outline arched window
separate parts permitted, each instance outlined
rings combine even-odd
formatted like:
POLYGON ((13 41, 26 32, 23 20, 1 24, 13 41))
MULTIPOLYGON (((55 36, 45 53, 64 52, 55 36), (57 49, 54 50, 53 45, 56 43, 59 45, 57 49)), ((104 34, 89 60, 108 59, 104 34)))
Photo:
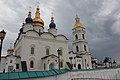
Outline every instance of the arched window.
POLYGON ((78 69, 81 69, 81 64, 78 64, 78 69))
POLYGON ((83 35, 82 33, 82 38, 85 39, 84 33, 83 35))
POLYGON ((76 41, 78 39, 78 35, 76 33, 75 37, 76 41))
POLYGON ((62 57, 63 48, 61 46, 58 50, 60 51, 58 52, 62 57))
POLYGON ((10 60, 10 64, 11 63, 14 61, 10 60))
POLYGON ((76 46, 76 52, 79 52, 79 48, 80 47, 76 46))
POLYGON ((56 68, 55 67, 55 63, 50 63, 49 68, 49 70, 52 69, 56 68))
POLYGON ((30 68, 34 68, 34 61, 30 61, 30 68))
POLYGON ((34 47, 31 47, 31 54, 34 54, 34 47))
POLYGON ((60 67, 63 67, 63 62, 61 60, 60 67))
POLYGON ((49 55, 49 48, 46 48, 46 55, 49 55))
POLYGON ((39 33, 41 33, 41 29, 39 29, 39 33))
POLYGON ((44 62, 44 71, 46 68, 46 66, 44 62))
POLYGON ((60 50, 60 54, 62 57, 62 50, 60 50))
POLYGON ((85 44, 84 46, 84 50, 87 51, 86 46, 85 44))

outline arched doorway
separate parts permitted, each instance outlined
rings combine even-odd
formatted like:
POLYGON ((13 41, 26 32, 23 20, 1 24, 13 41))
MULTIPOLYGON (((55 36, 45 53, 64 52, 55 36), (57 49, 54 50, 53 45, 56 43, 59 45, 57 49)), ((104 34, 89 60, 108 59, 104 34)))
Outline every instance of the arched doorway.
POLYGON ((78 64, 78 69, 81 69, 81 64, 78 64))
POLYGON ((55 63, 50 63, 49 68, 49 70, 52 69, 56 68, 55 67, 55 63))

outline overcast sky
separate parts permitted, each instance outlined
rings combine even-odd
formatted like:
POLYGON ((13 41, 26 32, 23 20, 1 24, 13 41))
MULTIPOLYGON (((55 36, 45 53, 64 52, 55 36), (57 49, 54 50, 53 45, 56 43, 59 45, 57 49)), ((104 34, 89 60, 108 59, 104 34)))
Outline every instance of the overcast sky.
POLYGON ((80 18, 80 22, 85 25, 87 33, 87 38, 89 43, 90 53, 94 56, 100 60, 104 60, 102 59, 107 56, 115 59, 120 60, 120 0, 6 0, 0 0, 0 30, 5 29, 5 30, 7 33, 6 37, 4 41, 3 48, 3 52, 2 50, 3 55, 6 54, 6 50, 10 47, 10 43, 14 43, 23 22, 23 18, 24 20, 27 16, 29 9, 30 5, 32 8, 32 18, 34 18, 34 16, 37 4, 38 1, 40 2, 40 4, 41 18, 44 20, 45 24, 45 32, 48 28, 48 26, 50 22, 51 12, 53 12, 55 17, 55 22, 57 26, 58 32, 58 33, 63 34, 67 36, 69 40, 69 47, 71 51, 72 49, 70 46, 72 42, 72 29, 75 22, 75 15, 78 14, 80 18))

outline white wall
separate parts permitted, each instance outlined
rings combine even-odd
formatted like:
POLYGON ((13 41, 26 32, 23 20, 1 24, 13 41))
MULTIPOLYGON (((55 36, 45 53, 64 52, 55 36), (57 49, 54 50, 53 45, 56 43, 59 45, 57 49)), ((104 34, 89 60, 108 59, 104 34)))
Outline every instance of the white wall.
POLYGON ((94 79, 101 79, 99 80, 104 79, 108 79, 106 80, 111 79, 111 80, 114 79, 114 80, 118 79, 116 80, 120 79, 120 68, 116 69, 107 69, 99 70, 85 71, 81 71, 69 72, 59 75, 49 77, 39 78, 25 79, 22 80, 69 80, 73 79, 77 80, 82 78, 82 79, 86 80, 87 77, 87 80, 91 79, 89 80, 94 79))
POLYGON ((15 48, 15 53, 16 51, 18 55, 20 52, 21 60, 22 61, 27 61, 28 72, 29 71, 37 70, 35 71, 43 70, 42 58, 41 60, 41 58, 46 56, 46 47, 49 46, 50 48, 50 55, 53 54, 57 56, 58 56, 58 54, 57 50, 60 48, 62 48, 62 56, 61 56, 64 62, 63 61, 63 65, 64 63, 63 68, 66 68, 67 67, 66 62, 67 60, 68 62, 68 48, 67 41, 65 37, 60 35, 56 37, 55 37, 51 34, 47 32, 48 33, 44 33, 39 36, 38 33, 37 33, 34 31, 30 31, 26 32, 26 34, 22 34, 22 36, 20 42, 18 41, 19 42, 15 48), (35 65, 33 69, 30 69, 29 65, 31 57, 32 58, 33 58, 35 62, 34 63, 35 65), (33 55, 31 55, 31 45, 34 45, 34 51, 35 51, 33 55))

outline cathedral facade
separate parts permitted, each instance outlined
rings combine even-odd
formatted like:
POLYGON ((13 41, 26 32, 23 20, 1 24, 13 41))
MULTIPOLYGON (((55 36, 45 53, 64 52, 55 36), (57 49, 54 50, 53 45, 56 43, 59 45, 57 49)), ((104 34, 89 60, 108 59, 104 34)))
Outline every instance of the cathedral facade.
POLYGON ((28 16, 20 29, 19 35, 18 36, 14 44, 14 49, 10 48, 9 50, 8 48, 8 52, 7 56, 2 57, 1 70, 2 71, 10 72, 14 71, 18 72, 19 71, 41 71, 55 69, 63 69, 67 68, 74 69, 91 69, 93 68, 92 64, 92 60, 91 55, 89 52, 88 43, 87 41, 85 27, 80 23, 78 15, 76 15, 75 21, 76 21, 72 30, 73 30, 73 44, 72 42, 73 47, 73 51, 69 51, 68 46, 68 41, 69 41, 65 35, 58 34, 57 31, 57 27, 54 21, 54 17, 52 15, 51 20, 51 22, 50 22, 48 31, 44 31, 44 22, 41 17, 40 14, 40 10, 39 6, 37 6, 35 16, 34 18, 31 18, 31 11, 29 11, 28 16), (12 58, 9 58, 10 57, 12 58))

